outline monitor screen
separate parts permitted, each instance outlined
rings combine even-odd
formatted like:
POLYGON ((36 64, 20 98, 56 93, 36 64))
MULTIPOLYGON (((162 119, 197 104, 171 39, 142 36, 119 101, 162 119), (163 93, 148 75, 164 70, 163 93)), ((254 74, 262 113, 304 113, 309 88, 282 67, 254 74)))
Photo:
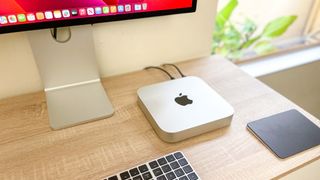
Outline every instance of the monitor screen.
POLYGON ((0 33, 5 33, 46 28, 61 27, 66 26, 97 23, 101 22, 112 21, 136 18, 164 15, 177 13, 192 12, 196 10, 196 0, 43 0, 0 0, 0 33))

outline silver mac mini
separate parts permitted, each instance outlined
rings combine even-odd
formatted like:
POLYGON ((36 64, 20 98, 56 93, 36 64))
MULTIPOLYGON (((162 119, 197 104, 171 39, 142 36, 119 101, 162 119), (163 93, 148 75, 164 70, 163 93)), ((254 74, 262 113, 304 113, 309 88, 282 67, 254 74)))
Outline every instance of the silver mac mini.
POLYGON ((167 142, 177 142, 203 133, 230 125, 234 111, 233 107, 227 102, 203 80, 197 77, 190 76, 179 79, 164 82, 143 87, 137 90, 139 105, 149 121, 161 139, 167 142))

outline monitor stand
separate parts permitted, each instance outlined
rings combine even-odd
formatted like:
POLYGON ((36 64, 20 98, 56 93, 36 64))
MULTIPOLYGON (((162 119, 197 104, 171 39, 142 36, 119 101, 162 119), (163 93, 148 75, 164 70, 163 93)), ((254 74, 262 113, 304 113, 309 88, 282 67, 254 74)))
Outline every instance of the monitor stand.
POLYGON ((31 31, 27 33, 30 43, 43 83, 46 96, 50 125, 55 130, 72 126, 95 120, 111 117, 114 111, 112 106, 101 83, 96 61, 93 37, 92 28, 91 24, 85 26, 66 28, 60 28, 57 34, 63 36, 71 31, 73 35, 69 34, 71 38, 66 42, 58 42, 52 34, 52 30, 43 30, 31 31))

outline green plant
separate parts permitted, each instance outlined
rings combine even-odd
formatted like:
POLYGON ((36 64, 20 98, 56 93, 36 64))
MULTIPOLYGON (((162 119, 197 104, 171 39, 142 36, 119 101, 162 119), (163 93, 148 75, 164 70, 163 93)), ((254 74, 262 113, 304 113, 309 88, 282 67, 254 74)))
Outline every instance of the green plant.
POLYGON ((284 34, 290 26, 294 23, 298 16, 286 16, 280 17, 271 21, 264 27, 262 32, 258 33, 256 32, 258 28, 256 23, 252 19, 246 18, 242 24, 236 24, 230 21, 232 14, 238 5, 238 0, 231 0, 222 10, 218 12, 215 22, 216 27, 213 35, 212 54, 219 54, 224 56, 232 60, 236 60, 242 57, 245 49, 252 49, 258 54, 264 54, 272 52, 276 50, 276 47, 272 45, 271 40, 280 36, 284 34))

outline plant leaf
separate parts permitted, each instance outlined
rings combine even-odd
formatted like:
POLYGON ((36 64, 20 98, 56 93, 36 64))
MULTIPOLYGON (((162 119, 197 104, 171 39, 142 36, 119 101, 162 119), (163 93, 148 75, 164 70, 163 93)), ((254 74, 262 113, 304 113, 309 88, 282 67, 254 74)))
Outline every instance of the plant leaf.
POLYGON ((216 28, 221 29, 223 28, 225 24, 229 19, 232 13, 237 6, 238 4, 238 0, 230 0, 230 2, 220 11, 219 12, 216 17, 216 28))
POLYGON ((268 41, 261 41, 257 43, 254 47, 254 51, 259 55, 263 55, 268 54, 277 50, 275 46, 271 43, 268 41))
POLYGON ((261 38, 261 36, 257 36, 253 38, 252 38, 243 44, 242 47, 243 49, 248 48, 257 41, 261 38))
POLYGON ((294 23, 297 18, 297 16, 284 16, 279 18, 278 18, 268 23, 264 29, 262 35, 263 37, 272 38, 278 37, 285 33, 288 28, 294 23))
POLYGON ((228 48, 224 47, 218 47, 217 49, 216 47, 214 54, 218 54, 223 56, 226 57, 229 53, 230 50, 228 48))
POLYGON ((229 52, 227 56, 228 60, 229 58, 230 60, 235 62, 236 61, 242 58, 243 56, 243 51, 239 50, 237 51, 229 52))
POLYGON ((225 27, 224 34, 221 40, 222 40, 221 42, 223 45, 224 46, 232 51, 237 49, 241 46, 242 40, 241 34, 233 25, 229 24, 225 27))
POLYGON ((247 36, 249 36, 255 32, 257 28, 257 26, 255 22, 253 20, 246 18, 246 19, 243 25, 242 26, 241 33, 247 36))

